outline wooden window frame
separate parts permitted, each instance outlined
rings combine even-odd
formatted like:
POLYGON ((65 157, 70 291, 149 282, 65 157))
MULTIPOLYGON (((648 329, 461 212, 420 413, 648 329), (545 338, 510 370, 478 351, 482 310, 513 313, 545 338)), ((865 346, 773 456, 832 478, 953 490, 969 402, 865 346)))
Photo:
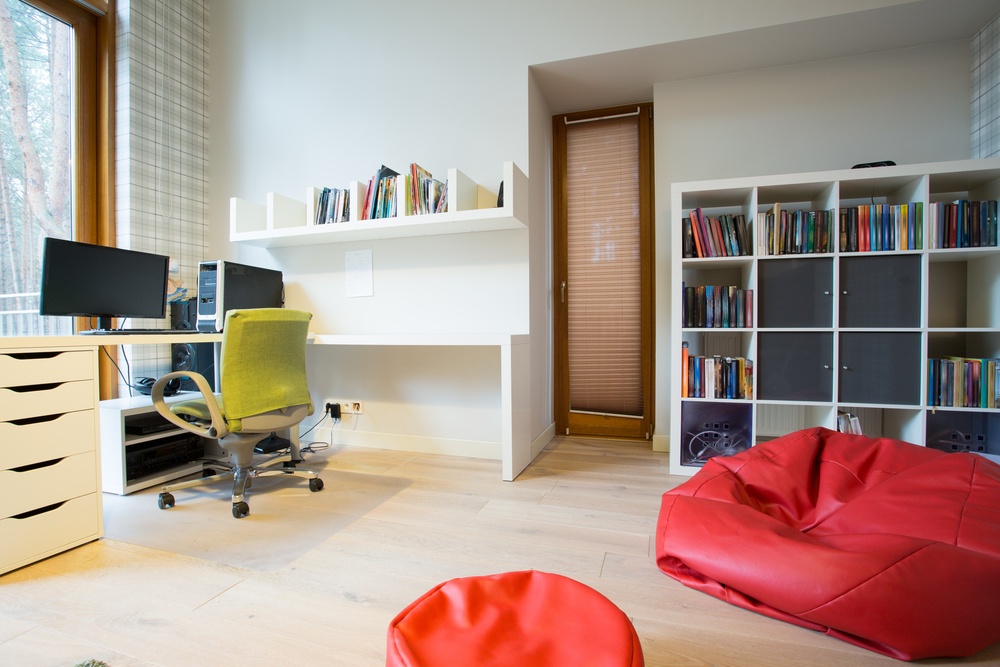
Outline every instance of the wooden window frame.
MULTIPOLYGON (((74 76, 75 82, 74 115, 73 233, 76 240, 110 246, 116 246, 115 201, 115 78, 116 55, 115 42, 115 0, 23 0, 29 4, 72 26, 74 33, 74 76)), ((108 356, 100 358, 100 394, 102 399, 114 397, 117 392, 116 370, 108 356)), ((79 320, 78 326, 90 327, 86 320, 79 320)))

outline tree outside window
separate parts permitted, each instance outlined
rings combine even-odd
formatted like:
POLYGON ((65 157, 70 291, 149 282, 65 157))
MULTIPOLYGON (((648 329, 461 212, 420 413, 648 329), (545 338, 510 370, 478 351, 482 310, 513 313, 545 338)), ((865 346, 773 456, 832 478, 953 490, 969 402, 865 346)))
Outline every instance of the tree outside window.
POLYGON ((72 238, 73 136, 73 31, 70 26, 19 0, 0 0, 0 174, 0 335, 72 334, 72 321, 68 318, 39 317, 38 312, 42 241, 45 237, 72 238))

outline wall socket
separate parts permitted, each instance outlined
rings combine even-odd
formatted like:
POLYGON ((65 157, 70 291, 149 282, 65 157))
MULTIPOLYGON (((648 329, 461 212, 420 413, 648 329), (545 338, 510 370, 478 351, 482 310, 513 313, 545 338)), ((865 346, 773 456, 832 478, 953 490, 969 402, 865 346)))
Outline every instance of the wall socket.
POLYGON ((357 400, 348 400, 336 398, 328 398, 324 400, 323 405, 337 403, 340 405, 341 415, 345 415, 349 414, 360 415, 364 413, 364 405, 363 401, 357 400))

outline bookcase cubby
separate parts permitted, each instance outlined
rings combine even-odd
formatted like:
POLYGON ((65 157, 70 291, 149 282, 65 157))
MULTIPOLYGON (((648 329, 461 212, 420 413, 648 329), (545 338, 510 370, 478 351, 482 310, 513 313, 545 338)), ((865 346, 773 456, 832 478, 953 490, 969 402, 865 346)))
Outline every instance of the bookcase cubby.
POLYGON ((230 241, 265 247, 281 247, 472 232, 522 229, 527 226, 528 181, 524 173, 512 162, 504 162, 502 180, 504 190, 503 205, 497 206, 498 193, 475 182, 456 168, 448 171, 448 210, 444 212, 370 219, 361 219, 361 210, 368 183, 352 182, 347 189, 350 193, 350 212, 348 221, 315 225, 317 187, 305 188, 305 200, 301 201, 276 193, 267 193, 266 205, 235 197, 230 199, 230 241))
POLYGON ((671 474, 692 475, 712 455, 725 455, 793 430, 814 426, 837 429, 839 415, 850 413, 866 435, 891 437, 948 451, 973 451, 1000 461, 1000 257, 995 200, 1000 200, 1000 159, 985 159, 680 183, 672 185, 670 222, 671 254, 671 474), (749 255, 708 257, 691 252, 691 221, 743 215, 752 234, 749 255), (735 290, 750 294, 745 315, 709 327, 692 304, 705 303, 704 292, 730 294, 735 290), (720 393, 717 375, 715 391, 691 386, 706 379, 698 364, 729 369, 734 358, 746 369, 744 394, 720 393))

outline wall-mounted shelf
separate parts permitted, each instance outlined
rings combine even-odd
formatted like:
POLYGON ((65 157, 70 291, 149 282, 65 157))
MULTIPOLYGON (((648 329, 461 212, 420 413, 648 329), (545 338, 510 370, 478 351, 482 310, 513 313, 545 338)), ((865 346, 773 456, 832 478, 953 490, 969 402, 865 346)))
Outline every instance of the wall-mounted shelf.
POLYGON ((448 212, 419 215, 404 215, 391 218, 360 220, 359 203, 364 199, 365 185, 352 181, 350 221, 316 225, 310 213, 315 208, 308 202, 299 201, 274 193, 268 193, 266 206, 238 198, 230 198, 230 241, 269 248, 460 233, 521 229, 527 227, 527 177, 512 161, 503 164, 504 206, 496 207, 496 194, 485 189, 456 169, 450 169, 448 176, 448 212))

